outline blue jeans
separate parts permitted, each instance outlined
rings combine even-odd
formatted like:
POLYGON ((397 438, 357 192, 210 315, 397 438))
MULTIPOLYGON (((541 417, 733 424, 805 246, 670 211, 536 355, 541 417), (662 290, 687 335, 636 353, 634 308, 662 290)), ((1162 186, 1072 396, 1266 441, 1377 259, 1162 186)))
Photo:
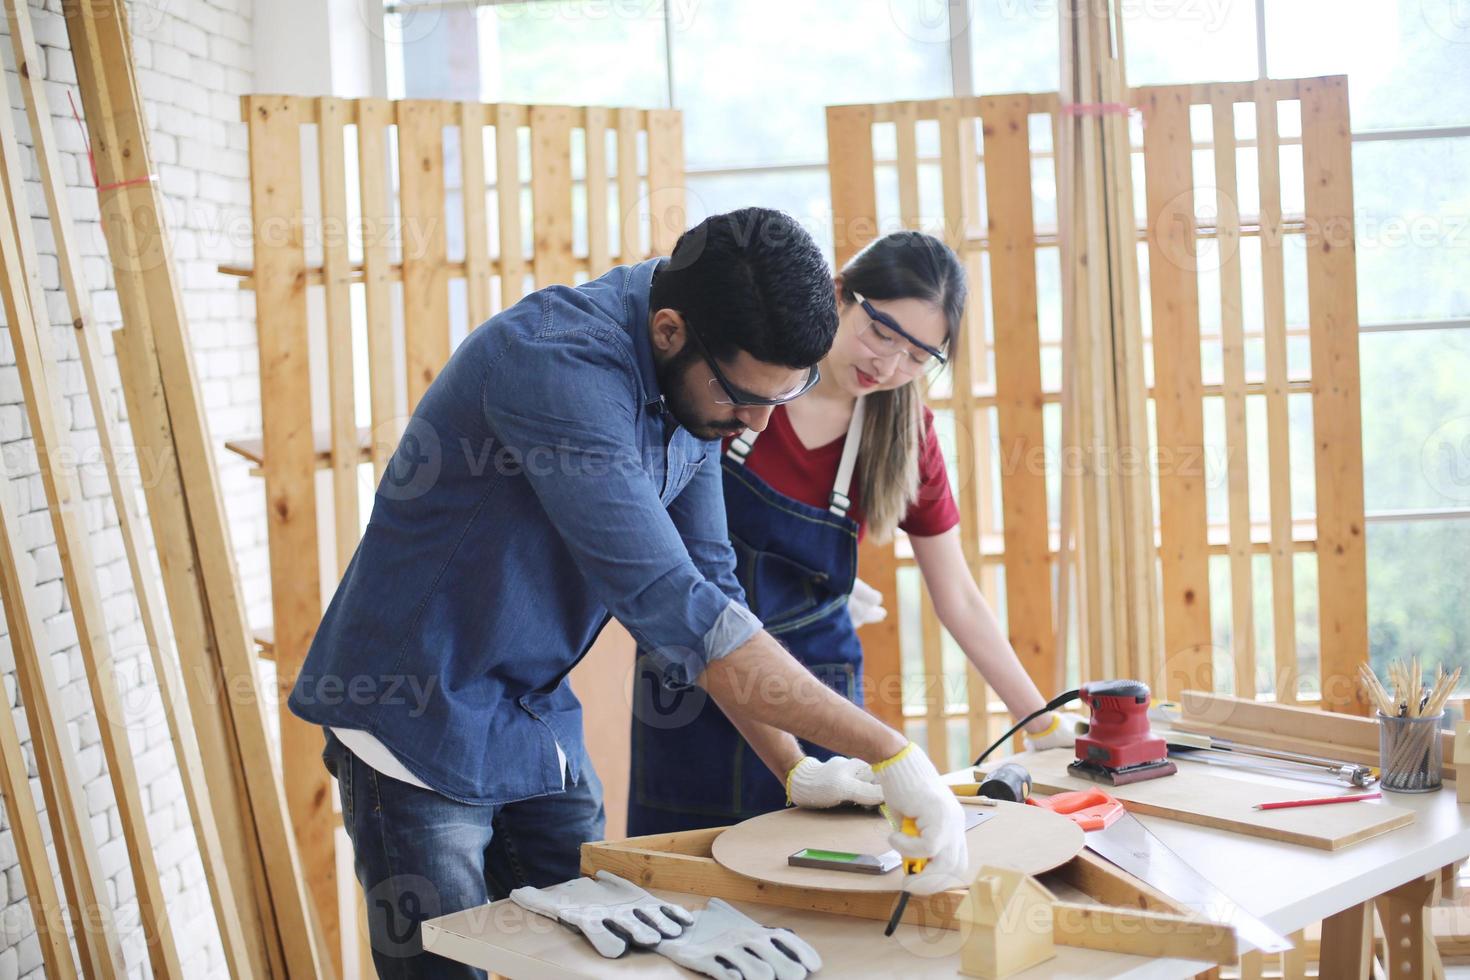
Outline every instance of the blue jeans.
POLYGON ((322 760, 338 782, 345 827, 353 843, 356 874, 364 892, 375 968, 383 980, 483 980, 485 972, 422 951, 419 930, 421 921, 505 898, 511 889, 525 885, 546 886, 579 876, 579 844, 604 837, 604 814, 601 785, 588 759, 581 761, 581 780, 561 793, 495 806, 469 805, 385 776, 363 763, 328 731, 322 760))

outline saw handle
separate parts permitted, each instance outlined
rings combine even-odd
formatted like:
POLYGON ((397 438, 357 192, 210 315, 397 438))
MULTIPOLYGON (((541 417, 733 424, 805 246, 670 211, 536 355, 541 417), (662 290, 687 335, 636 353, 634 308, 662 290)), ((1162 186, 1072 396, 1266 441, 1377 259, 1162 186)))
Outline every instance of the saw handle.
POLYGON ((1045 798, 1031 798, 1028 803, 1047 809, 1067 817, 1086 831, 1100 830, 1108 827, 1123 815, 1125 809, 1118 800, 1100 789, 1083 790, 1059 793, 1045 798))

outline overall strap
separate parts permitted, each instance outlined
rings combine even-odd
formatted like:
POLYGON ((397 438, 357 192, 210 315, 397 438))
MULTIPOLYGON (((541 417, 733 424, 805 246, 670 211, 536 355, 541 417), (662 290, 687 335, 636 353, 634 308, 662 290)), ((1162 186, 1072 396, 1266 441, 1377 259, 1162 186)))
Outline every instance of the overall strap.
MULTIPOLYGON (((849 425, 833 488, 829 497, 829 510, 835 515, 845 517, 851 504, 849 493, 861 441, 865 399, 859 397, 855 404, 852 418, 849 425)), ((734 462, 744 465, 757 440, 760 433, 748 428, 733 440, 724 454, 734 462)))

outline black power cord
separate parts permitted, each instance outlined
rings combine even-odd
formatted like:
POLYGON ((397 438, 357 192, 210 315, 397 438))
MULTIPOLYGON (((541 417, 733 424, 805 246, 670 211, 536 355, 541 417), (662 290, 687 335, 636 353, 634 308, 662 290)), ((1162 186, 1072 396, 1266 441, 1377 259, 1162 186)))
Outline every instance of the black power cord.
POLYGON ((1031 721, 1044 714, 1057 709, 1079 698, 1081 693, 1080 688, 1068 691, 1054 698, 1041 708, 1023 718, 1013 727, 980 754, 971 766, 978 767, 996 749, 1007 742, 1013 735, 1031 721))

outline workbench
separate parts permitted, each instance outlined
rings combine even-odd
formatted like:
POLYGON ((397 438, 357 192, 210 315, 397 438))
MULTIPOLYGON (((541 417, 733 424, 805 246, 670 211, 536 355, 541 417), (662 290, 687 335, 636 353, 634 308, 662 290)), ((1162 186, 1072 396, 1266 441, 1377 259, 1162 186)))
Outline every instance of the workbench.
MULTIPOLYGON (((1415 823, 1333 853, 1147 816, 1139 818, 1176 853, 1274 929, 1288 935, 1322 921, 1323 977, 1364 977, 1372 920, 1364 915, 1376 900, 1390 933, 1389 948, 1403 958, 1391 976, 1435 977, 1438 959, 1426 937, 1427 903, 1438 896, 1442 870, 1470 856, 1470 806, 1459 806, 1453 784, 1427 795, 1386 793, 1384 802, 1416 811, 1415 823)), ((599 957, 582 938, 550 920, 523 911, 508 900, 434 919, 424 924, 425 947, 438 954, 519 980, 621 977, 682 979, 695 976, 654 953, 636 952, 614 961, 599 957)), ((823 975, 838 977, 953 977, 957 975, 959 932, 904 924, 892 938, 884 938, 880 923, 826 913, 794 910, 747 902, 732 903, 764 925, 788 927, 812 944, 824 958, 823 975)), ((1205 961, 1158 959, 1058 946, 1056 958, 1018 976, 1119 977, 1156 980, 1192 977, 1215 966, 1205 961)), ((693 909, 704 906, 705 897, 654 890, 657 894, 693 909)), ((1298 788, 1312 784, 1283 779, 1270 781, 1298 788)), ((1374 801, 1341 805, 1374 806, 1374 801)))

